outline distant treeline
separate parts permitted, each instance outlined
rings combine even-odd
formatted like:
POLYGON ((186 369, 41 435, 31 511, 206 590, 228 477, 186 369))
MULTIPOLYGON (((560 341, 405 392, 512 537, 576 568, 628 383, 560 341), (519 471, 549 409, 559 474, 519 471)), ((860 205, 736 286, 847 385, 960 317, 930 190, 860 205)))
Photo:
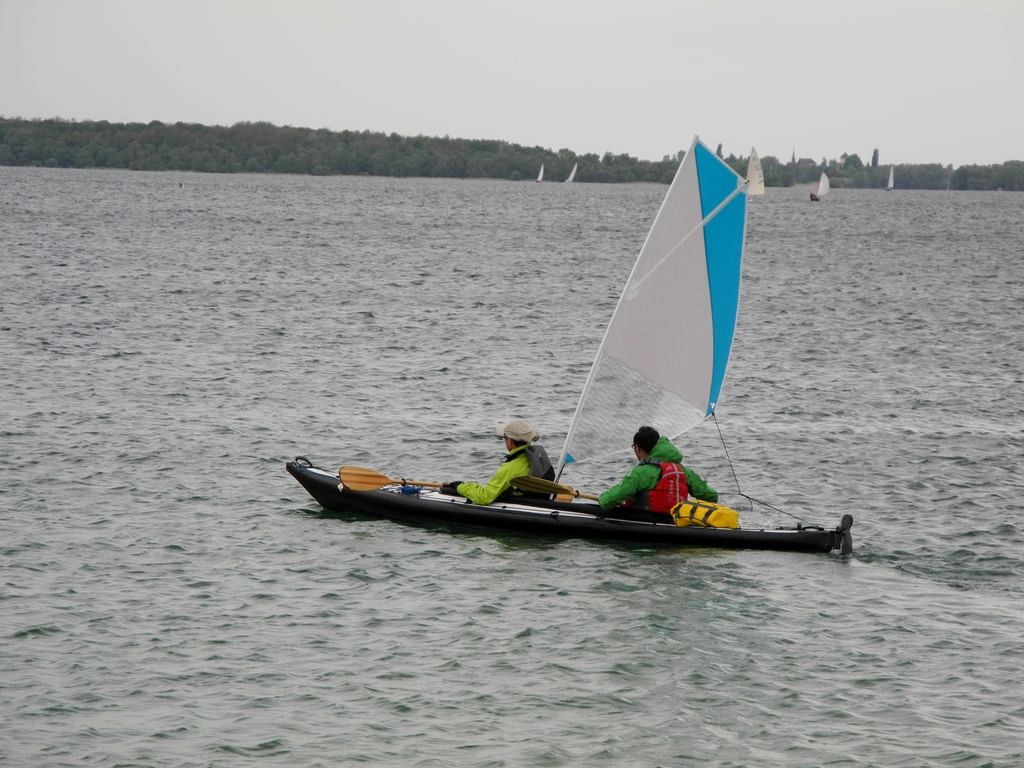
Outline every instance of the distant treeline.
MULTIPOLYGON (((335 131, 274 125, 266 122, 238 123, 230 127, 183 123, 116 123, 57 119, 33 120, 0 117, 0 165, 233 173, 283 173, 321 175, 362 174, 375 176, 534 179, 543 162, 547 181, 566 179, 574 164, 578 164, 576 182, 670 182, 684 151, 657 161, 644 161, 625 154, 576 154, 568 149, 553 150, 498 141, 416 136, 410 137, 366 131, 335 131)), ((877 148, 868 164, 855 155, 844 154, 837 160, 790 159, 786 164, 771 156, 761 158, 767 186, 785 186, 815 182, 823 169, 828 173, 833 187, 884 187, 890 166, 880 164, 877 148)), ((896 165, 896 187, 904 189, 1024 190, 1024 162, 1014 161, 992 166, 896 165)), ((733 155, 723 156, 721 144, 716 151, 742 176, 746 173, 747 157, 733 155)))
POLYGON ((341 131, 275 126, 266 122, 240 123, 228 127, 193 124, 78 122, 57 119, 29 120, 0 118, 0 165, 235 173, 280 173, 320 175, 363 174, 376 176, 535 179, 543 162, 547 181, 566 179, 574 164, 578 163, 576 182, 670 182, 678 161, 667 158, 662 162, 641 161, 628 155, 577 155, 565 148, 556 152, 539 147, 526 147, 504 141, 425 137, 410 137, 366 131, 341 131))
MULTIPOLYGON (((890 166, 894 168, 895 185, 897 189, 966 190, 1003 190, 1024 191, 1024 161, 1010 161, 988 166, 968 165, 954 169, 952 165, 928 164, 880 164, 879 151, 874 149, 870 162, 866 163, 856 154, 842 154, 838 160, 792 159, 783 165, 773 156, 760 158, 766 186, 789 186, 800 183, 816 182, 822 171, 827 172, 832 187, 867 188, 884 188, 888 180, 890 166)), ((748 158, 730 155, 724 160, 742 175, 746 174, 748 158)))

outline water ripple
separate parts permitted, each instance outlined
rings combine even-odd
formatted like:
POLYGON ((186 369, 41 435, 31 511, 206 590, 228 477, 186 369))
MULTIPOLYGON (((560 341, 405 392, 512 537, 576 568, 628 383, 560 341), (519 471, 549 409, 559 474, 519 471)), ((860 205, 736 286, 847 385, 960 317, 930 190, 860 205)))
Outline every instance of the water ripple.
MULTIPOLYGON (((1023 764, 1024 714, 1014 682, 1024 677, 1020 453, 1024 445, 1022 402, 1010 396, 1024 381, 1024 267, 1017 233, 1023 198, 1010 194, 838 191, 828 205, 809 207, 799 190, 774 190, 751 204, 740 323, 719 417, 732 462, 723 455, 713 424, 687 435, 686 457, 727 494, 740 489, 777 509, 744 513, 755 524, 856 517, 853 557, 652 548, 469 533, 323 512, 281 469, 282 460, 305 453, 326 467, 349 462, 428 478, 477 477, 498 458, 489 425, 504 415, 527 414, 558 447, 608 317, 665 188, 652 185, 577 185, 571 190, 490 181, 194 175, 0 168, 1 354, 14 364, 0 382, 6 464, 0 470, 0 637, 4 765, 228 766, 242 761, 303 766, 724 765, 995 766, 1023 764)), ((589 491, 622 474, 618 464, 573 482, 589 491)))

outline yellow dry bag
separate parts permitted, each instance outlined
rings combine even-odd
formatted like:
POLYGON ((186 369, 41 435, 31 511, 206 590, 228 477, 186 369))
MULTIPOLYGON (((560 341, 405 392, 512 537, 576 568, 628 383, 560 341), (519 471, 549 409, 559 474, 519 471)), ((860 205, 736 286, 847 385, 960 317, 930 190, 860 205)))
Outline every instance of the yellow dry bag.
POLYGON ((671 515, 678 526, 694 526, 698 527, 739 529, 739 514, 736 510, 714 503, 693 499, 689 499, 675 505, 671 510, 671 515))

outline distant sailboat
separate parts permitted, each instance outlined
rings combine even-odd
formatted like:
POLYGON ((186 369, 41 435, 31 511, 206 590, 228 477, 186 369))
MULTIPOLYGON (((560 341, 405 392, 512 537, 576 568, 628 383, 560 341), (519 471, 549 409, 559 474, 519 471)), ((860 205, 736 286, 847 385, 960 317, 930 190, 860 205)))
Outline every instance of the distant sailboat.
POLYGON ((760 160, 755 148, 752 147, 751 154, 749 159, 746 179, 747 183, 747 192, 748 196, 765 195, 764 179, 760 160))
POLYGON ((816 193, 810 193, 810 201, 818 201, 830 191, 830 184, 829 179, 826 173, 822 171, 819 181, 816 193))
POLYGON ((544 171, 544 164, 542 163, 540 167, 540 170, 538 176, 536 180, 537 182, 541 182, 543 181, 544 171))
POLYGON ((578 164, 574 164, 570 173, 568 177, 566 178, 564 183, 569 183, 573 182, 575 176, 577 171, 578 164))
POLYGON ((891 165, 887 184, 885 188, 888 192, 894 189, 894 166, 891 165))

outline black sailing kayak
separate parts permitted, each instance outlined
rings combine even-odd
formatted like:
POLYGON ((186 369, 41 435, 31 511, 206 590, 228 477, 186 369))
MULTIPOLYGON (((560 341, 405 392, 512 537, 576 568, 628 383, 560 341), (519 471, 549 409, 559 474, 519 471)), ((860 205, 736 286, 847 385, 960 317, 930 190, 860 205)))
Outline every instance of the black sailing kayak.
POLYGON ((852 515, 844 515, 841 524, 832 530, 816 526, 804 526, 756 529, 713 529, 615 517, 615 511, 602 517, 597 504, 540 500, 498 502, 488 505, 476 505, 461 497, 446 495, 432 489, 391 486, 369 491, 356 491, 341 485, 338 474, 314 466, 302 457, 286 463, 286 470, 326 509, 420 524, 453 524, 475 529, 496 530, 560 537, 586 538, 678 546, 761 549, 824 553, 837 550, 844 554, 852 552, 852 515))

